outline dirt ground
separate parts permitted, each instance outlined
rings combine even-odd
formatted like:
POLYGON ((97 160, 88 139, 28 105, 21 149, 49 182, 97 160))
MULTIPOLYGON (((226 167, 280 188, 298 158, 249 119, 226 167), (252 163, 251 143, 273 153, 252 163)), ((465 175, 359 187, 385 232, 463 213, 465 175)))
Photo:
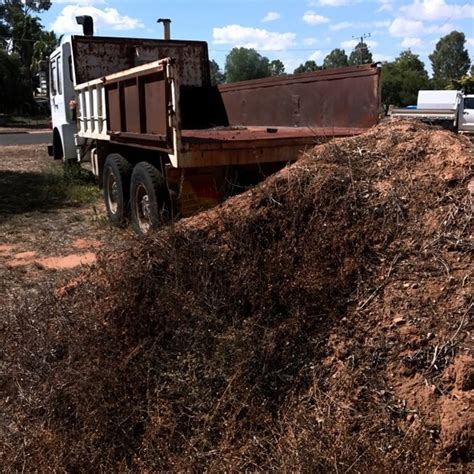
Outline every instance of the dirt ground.
POLYGON ((15 304, 32 296, 44 285, 60 286, 62 281, 70 278, 87 265, 95 263, 97 253, 106 243, 110 246, 122 242, 128 232, 110 227, 107 223, 100 192, 92 182, 84 179, 79 182, 64 180, 62 164, 53 162, 47 155, 46 145, 0 146, 0 305, 15 304))

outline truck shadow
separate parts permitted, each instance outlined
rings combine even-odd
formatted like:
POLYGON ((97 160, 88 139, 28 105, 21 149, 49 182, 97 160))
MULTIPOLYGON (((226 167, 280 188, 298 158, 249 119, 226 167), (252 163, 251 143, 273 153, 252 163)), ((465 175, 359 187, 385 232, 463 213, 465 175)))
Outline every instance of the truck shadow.
POLYGON ((79 170, 73 172, 53 171, 40 172, 0 170, 0 222, 17 215, 38 212, 46 212, 65 207, 77 207, 86 203, 94 202, 98 196, 98 190, 87 171, 79 170))

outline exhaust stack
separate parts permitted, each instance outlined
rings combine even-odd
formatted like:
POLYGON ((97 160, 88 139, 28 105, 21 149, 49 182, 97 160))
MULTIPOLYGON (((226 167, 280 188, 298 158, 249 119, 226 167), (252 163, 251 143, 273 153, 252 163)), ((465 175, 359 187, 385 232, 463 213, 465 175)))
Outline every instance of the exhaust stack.
POLYGON ((84 16, 77 16, 76 19, 77 24, 82 25, 83 29, 83 32, 84 36, 94 36, 94 24, 93 19, 91 16, 87 15, 82 15, 84 16))
POLYGON ((170 26, 171 20, 169 19, 161 18, 156 21, 159 23, 163 23, 164 36, 164 40, 170 40, 170 26))

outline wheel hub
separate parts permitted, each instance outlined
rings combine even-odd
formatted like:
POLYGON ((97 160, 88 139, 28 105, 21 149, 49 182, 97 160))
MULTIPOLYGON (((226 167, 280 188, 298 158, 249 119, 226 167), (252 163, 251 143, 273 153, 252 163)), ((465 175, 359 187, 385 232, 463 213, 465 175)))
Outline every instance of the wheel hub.
POLYGON ((115 214, 118 210, 118 204, 119 198, 118 186, 115 178, 111 172, 108 178, 107 182, 107 186, 108 206, 111 213, 115 214))
POLYGON ((146 190, 142 185, 138 185, 136 192, 136 200, 135 198, 136 206, 136 214, 138 218, 138 223, 141 231, 145 234, 149 231, 152 224, 151 219, 151 215, 150 200, 146 190))

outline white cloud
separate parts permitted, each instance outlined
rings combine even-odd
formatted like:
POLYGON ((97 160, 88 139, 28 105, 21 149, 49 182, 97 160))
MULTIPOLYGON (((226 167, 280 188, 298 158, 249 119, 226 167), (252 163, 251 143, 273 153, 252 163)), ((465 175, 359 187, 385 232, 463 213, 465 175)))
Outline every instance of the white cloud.
POLYGON ((419 20, 431 21, 447 19, 451 20, 456 19, 470 18, 474 17, 474 5, 467 3, 462 5, 458 4, 449 4, 444 0, 415 0, 412 4, 400 7, 400 9, 407 17, 419 20))
POLYGON ((381 4, 378 10, 376 11, 380 12, 387 11, 391 11, 393 10, 393 6, 394 0, 379 0, 380 5, 381 4))
POLYGON ((385 61, 389 62, 393 60, 393 57, 391 56, 378 53, 373 53, 372 56, 374 62, 385 62, 385 61))
POLYGON ((275 21, 281 18, 281 15, 277 12, 268 12, 262 20, 262 22, 268 22, 275 21))
POLYGON ((311 25, 315 25, 324 23, 328 23, 330 21, 329 18, 325 17, 321 15, 318 15, 313 11, 310 10, 305 12, 302 18, 304 22, 305 22, 311 25))
POLYGON ((420 38, 414 37, 405 37, 401 43, 402 48, 403 47, 410 48, 415 47, 419 47, 422 45, 422 41, 420 38))
POLYGON ((73 4, 76 6, 86 6, 104 4, 107 2, 104 0, 54 0, 54 3, 61 4, 73 4))
POLYGON ((396 18, 391 24, 389 28, 389 32, 392 36, 399 37, 415 37, 421 34, 444 33, 442 34, 448 33, 455 28, 453 24, 446 23, 442 25, 425 26, 423 22, 418 20, 409 20, 405 18, 396 18))
POLYGON ((350 28, 355 26, 355 24, 351 22, 345 21, 343 21, 330 26, 330 29, 336 31, 337 31, 350 28))
POLYGON ((330 26, 330 29, 336 31, 352 28, 374 28, 372 27, 381 28, 385 28, 390 25, 390 21, 384 21, 362 22, 356 22, 342 21, 344 22, 337 23, 330 26))
MULTIPOLYGON (((353 39, 352 40, 344 41, 340 43, 341 47, 345 48, 346 49, 353 49, 359 42, 359 40, 353 39)), ((378 42, 370 40, 365 41, 364 39, 365 45, 366 43, 369 48, 373 48, 377 46, 378 46, 378 42)))
POLYGON ((316 62, 317 63, 322 60, 325 56, 325 55, 322 50, 317 50, 309 56, 308 60, 312 60, 316 62))
POLYGON ((320 0, 317 2, 314 1, 310 2, 310 5, 315 6, 316 3, 322 6, 327 6, 336 7, 341 6, 348 5, 352 3, 358 3, 358 1, 356 0, 320 0))
POLYGON ((81 6, 67 5, 61 12, 51 25, 50 28, 57 33, 68 33, 70 34, 82 32, 82 27, 76 23, 75 17, 81 15, 89 15, 93 17, 96 29, 130 30, 144 28, 144 24, 139 20, 119 13, 117 9, 113 8, 107 8, 101 9, 91 6, 81 6))
POLYGON ((306 37, 308 38, 304 38, 303 41, 304 44, 310 46, 317 44, 320 41, 316 38, 312 37, 306 37))
POLYGON ((466 44, 469 48, 470 47, 474 48, 474 38, 466 38, 466 44))
POLYGON ((283 33, 270 32, 268 30, 250 27, 245 27, 236 24, 218 28, 213 28, 213 42, 216 44, 227 44, 233 46, 251 48, 268 51, 273 50, 283 50, 295 44, 296 34, 291 32, 283 33))

